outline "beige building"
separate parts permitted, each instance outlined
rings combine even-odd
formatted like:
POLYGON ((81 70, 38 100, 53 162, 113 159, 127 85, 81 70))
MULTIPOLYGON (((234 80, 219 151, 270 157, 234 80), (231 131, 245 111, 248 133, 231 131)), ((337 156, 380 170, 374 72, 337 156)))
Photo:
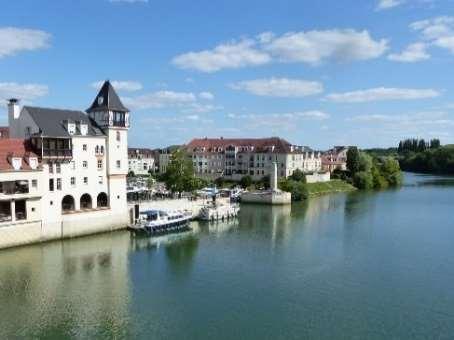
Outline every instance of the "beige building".
POLYGON ((7 192, 14 192, 3 197, 2 209, 5 221, 0 223, 0 248, 5 247, 48 240, 96 233, 126 227, 130 221, 126 197, 126 177, 128 170, 127 140, 129 125, 129 111, 123 105, 109 82, 105 82, 89 109, 85 112, 28 106, 20 108, 17 100, 10 100, 8 107, 9 133, 12 140, 2 139, 1 143, 14 143, 17 153, 8 153, 3 168, 0 168, 0 177, 4 181, 7 192), (28 186, 28 190, 22 189, 22 185, 28 186))
POLYGON ((215 179, 219 177, 234 180, 239 180, 244 176, 249 175, 255 180, 259 180, 266 176, 270 176, 270 169, 272 164, 276 162, 278 165, 278 177, 289 177, 294 171, 298 169, 306 173, 311 173, 321 171, 321 154, 307 147, 293 145, 281 138, 275 137, 253 139, 252 138, 230 139, 221 138, 213 139, 206 138, 200 139, 195 139, 186 145, 186 149, 193 162, 195 171, 198 176, 211 179, 215 179))
POLYGON ((324 171, 332 172, 336 170, 340 170, 344 171, 347 170, 347 154, 349 147, 343 146, 336 146, 326 152, 322 156, 322 167, 324 171))
POLYGON ((147 175, 155 172, 155 154, 153 150, 145 148, 128 148, 128 171, 132 172, 136 175, 147 175))

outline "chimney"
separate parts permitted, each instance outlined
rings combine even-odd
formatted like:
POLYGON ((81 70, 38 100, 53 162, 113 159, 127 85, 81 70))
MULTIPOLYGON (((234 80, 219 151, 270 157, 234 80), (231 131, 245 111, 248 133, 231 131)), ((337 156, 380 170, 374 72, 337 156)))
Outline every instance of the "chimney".
POLYGON ((9 119, 18 119, 20 114, 19 101, 19 99, 13 98, 12 98, 8 100, 8 109, 9 119))

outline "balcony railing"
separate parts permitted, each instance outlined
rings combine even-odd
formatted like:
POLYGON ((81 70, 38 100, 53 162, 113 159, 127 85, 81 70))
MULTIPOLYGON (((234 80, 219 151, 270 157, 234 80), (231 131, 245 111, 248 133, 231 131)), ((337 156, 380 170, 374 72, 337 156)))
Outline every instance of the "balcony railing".
POLYGON ((43 157, 50 158, 72 158, 72 149, 43 149, 42 151, 43 157))

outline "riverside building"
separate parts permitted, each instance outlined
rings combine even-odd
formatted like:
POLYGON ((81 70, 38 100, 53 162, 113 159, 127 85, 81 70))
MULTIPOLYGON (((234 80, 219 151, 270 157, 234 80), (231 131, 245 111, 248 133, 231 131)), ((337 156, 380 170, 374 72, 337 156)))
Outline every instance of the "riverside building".
POLYGON ((270 138, 260 138, 256 139, 248 138, 233 139, 221 138, 211 139, 207 138, 199 139, 193 139, 190 143, 186 145, 186 149, 193 162, 195 172, 197 176, 209 179, 215 179, 219 177, 237 181, 247 175, 251 176, 253 180, 259 180, 266 176, 271 175, 270 171, 273 163, 277 163, 277 173, 278 177, 289 177, 297 168, 305 173, 312 173, 321 171, 321 153, 313 150, 305 146, 296 146, 279 137, 272 137, 270 138))
POLYGON ((3 191, 1 195, 0 248, 10 246, 61 238, 70 237, 123 228, 129 224, 129 213, 126 198, 126 177, 128 170, 128 148, 129 110, 124 107, 111 84, 107 80, 86 112, 27 106, 20 108, 16 99, 10 100, 8 106, 9 134, 11 139, 0 139, 0 180, 3 191))
POLYGON ((155 172, 155 154, 156 154, 153 150, 145 148, 128 148, 128 168, 129 172, 133 172, 136 175, 147 175, 155 172))

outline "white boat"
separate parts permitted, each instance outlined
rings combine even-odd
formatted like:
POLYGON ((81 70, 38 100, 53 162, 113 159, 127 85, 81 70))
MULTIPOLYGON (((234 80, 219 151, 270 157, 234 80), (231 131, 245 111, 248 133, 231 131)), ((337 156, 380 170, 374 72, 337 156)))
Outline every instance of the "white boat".
POLYGON ((206 221, 211 221, 228 219, 236 217, 238 215, 240 208, 238 204, 225 204, 227 205, 219 204, 212 204, 214 205, 209 205, 202 208, 200 212, 199 218, 206 221))
POLYGON ((175 211, 153 210, 148 210, 140 213, 138 225, 139 223, 139 228, 144 230, 153 235, 159 235, 163 234, 190 230, 189 223, 192 218, 192 213, 185 211, 175 211))

